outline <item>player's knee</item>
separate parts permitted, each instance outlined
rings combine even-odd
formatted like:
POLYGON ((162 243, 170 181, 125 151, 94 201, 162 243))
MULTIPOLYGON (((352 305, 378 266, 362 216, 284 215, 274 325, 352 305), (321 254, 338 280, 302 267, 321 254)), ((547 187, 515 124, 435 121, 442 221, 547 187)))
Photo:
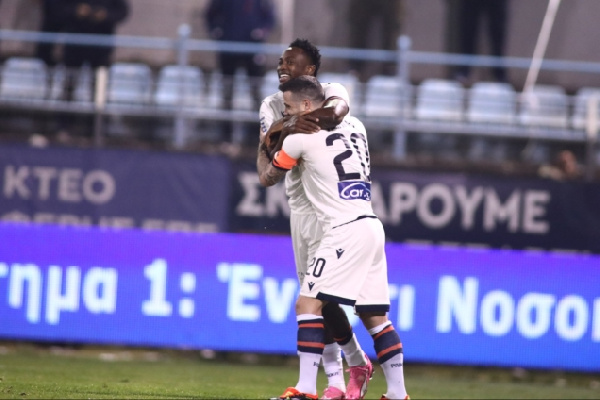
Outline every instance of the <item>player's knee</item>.
POLYGON ((365 327, 368 329, 384 324, 389 321, 388 316, 387 318, 387 313, 383 312, 370 312, 364 313, 365 312, 358 314, 365 327))
POLYGON ((328 328, 329 328, 335 333, 337 332, 336 336, 339 336, 339 333, 345 333, 352 328, 351 327, 347 316, 344 310, 336 303, 329 302, 323 307, 322 312, 323 317, 328 328))
POLYGON ((308 297, 303 296, 299 296, 296 301, 296 315, 307 314, 322 315, 322 308, 323 304, 320 300, 308 297))

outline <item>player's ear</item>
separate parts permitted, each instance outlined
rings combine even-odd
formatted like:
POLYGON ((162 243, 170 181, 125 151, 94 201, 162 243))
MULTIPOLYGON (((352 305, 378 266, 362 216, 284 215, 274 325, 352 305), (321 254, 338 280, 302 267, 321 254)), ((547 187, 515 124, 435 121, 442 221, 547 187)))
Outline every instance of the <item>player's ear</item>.
POLYGON ((314 76, 315 70, 316 72, 316 66, 314 65, 309 65, 307 68, 307 75, 309 75, 314 76))
POLYGON ((311 101, 307 99, 304 99, 303 101, 303 105, 304 111, 310 111, 311 109, 311 101))

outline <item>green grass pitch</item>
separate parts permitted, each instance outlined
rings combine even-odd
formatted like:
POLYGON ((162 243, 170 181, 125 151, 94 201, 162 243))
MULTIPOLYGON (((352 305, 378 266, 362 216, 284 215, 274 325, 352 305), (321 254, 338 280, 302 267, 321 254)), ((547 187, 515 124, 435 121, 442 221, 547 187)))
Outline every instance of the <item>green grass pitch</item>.
MULTIPOLYGON (((17 343, 0 343, 0 398, 5 399, 265 399, 279 395, 285 387, 294 385, 298 377, 297 361, 295 357, 244 355, 231 353, 218 355, 213 359, 202 358, 199 351, 186 351, 100 347, 83 347, 78 349, 17 343)), ((553 371, 532 371, 490 368, 413 365, 407 359, 405 369, 406 385, 412 399, 436 398, 511 399, 600 399, 600 374, 578 374, 553 371)), ((378 399, 385 390, 384 376, 381 367, 377 366, 367 394, 367 399, 378 399)), ((321 391, 325 384, 324 374, 320 373, 318 386, 321 391)))

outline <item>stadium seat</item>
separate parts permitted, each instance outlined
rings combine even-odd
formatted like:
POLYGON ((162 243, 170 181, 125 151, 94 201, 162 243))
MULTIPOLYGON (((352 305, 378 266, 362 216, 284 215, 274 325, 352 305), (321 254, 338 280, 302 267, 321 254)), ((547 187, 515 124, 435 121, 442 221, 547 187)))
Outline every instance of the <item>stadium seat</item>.
POLYGON ((62 100, 67 77, 67 68, 63 65, 56 65, 51 71, 51 78, 49 94, 49 99, 54 101, 55 100, 62 100))
POLYGON ((169 65, 161 68, 157 81, 156 90, 154 93, 154 103, 160 106, 175 106, 180 105, 195 107, 202 105, 204 85, 203 73, 200 68, 192 66, 187 66, 169 65))
POLYGON ((568 98, 563 87, 556 85, 544 85, 540 84, 532 87, 530 91, 522 93, 522 97, 520 101, 519 122, 524 125, 551 128, 559 128, 563 129, 567 127, 568 111, 568 98))
POLYGON ((215 71, 211 74, 208 87, 207 104, 210 108, 223 108, 223 87, 226 79, 233 79, 233 86, 232 105, 233 109, 244 110, 254 110, 254 105, 251 92, 250 81, 251 78, 247 76, 246 72, 241 69, 238 69, 233 77, 227 77, 223 75, 218 71, 215 71))
POLYGON ((454 121, 462 121, 464 112, 464 88, 459 82, 451 80, 437 79, 426 79, 417 88, 415 112, 415 118, 420 119, 454 121))
POLYGON ((274 69, 266 72, 265 78, 262 84, 261 91, 263 99, 264 98, 278 91, 279 83, 279 78, 277 72, 278 71, 274 69))
POLYGON ((7 99, 36 100, 42 100, 46 98, 48 84, 47 80, 48 76, 47 68, 45 64, 41 59, 22 57, 11 57, 6 60, 2 69, 2 74, 0 82, 0 98, 7 99))
POLYGON ((412 87, 408 86, 403 90, 402 85, 398 78, 394 76, 375 75, 369 79, 366 85, 364 103, 364 114, 368 117, 396 117, 402 115, 409 118, 411 114, 412 104, 411 95, 412 91, 412 87), (399 113, 402 108, 403 112, 399 113))
MULTIPOLYGON (((324 72, 318 74, 317 79, 322 83, 339 83, 343 85, 348 92, 350 103, 350 110, 359 110, 362 106, 357 102, 358 100, 357 92, 359 89, 359 83, 358 79, 355 75, 348 73, 344 73, 324 72)), ((350 112, 354 113, 353 111, 350 112)))
POLYGON ((512 124, 516 121, 517 99, 516 92, 512 86, 506 83, 486 82, 477 82, 467 91, 468 102, 466 114, 467 121, 475 123, 487 123, 512 124))
POLYGON ((93 101, 94 86, 94 71, 89 65, 85 65, 79 69, 76 77, 75 86, 73 96, 73 100, 81 102, 89 102, 93 101))
POLYGON ((235 74, 233 78, 233 108, 241 110, 250 110, 254 109, 254 102, 252 96, 251 85, 251 81, 258 78, 249 77, 244 70, 238 69, 235 74))
POLYGON ((586 127, 586 122, 588 111, 588 103, 593 96, 596 96, 598 119, 600 123, 600 88, 596 87, 581 87, 576 93, 574 97, 573 111, 571 117, 571 125, 573 129, 584 130, 586 127))
POLYGON ((145 104, 149 102, 151 93, 152 80, 150 67, 144 64, 126 63, 116 63, 109 67, 109 75, 107 95, 107 102, 114 103, 145 104))
POLYGON ((93 76, 94 72, 88 64, 80 68, 75 68, 70 71, 63 65, 58 65, 51 70, 51 78, 49 99, 54 101, 65 99, 65 90, 67 77, 68 73, 74 74, 75 78, 75 85, 73 89, 73 101, 82 102, 91 102, 93 99, 93 76))

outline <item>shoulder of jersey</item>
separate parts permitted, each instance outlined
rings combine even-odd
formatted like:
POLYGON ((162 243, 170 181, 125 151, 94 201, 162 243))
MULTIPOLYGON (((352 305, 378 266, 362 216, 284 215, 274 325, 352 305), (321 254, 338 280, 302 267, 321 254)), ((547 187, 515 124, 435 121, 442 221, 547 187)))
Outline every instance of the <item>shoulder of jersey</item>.
POLYGON ((263 102, 268 103, 270 103, 274 101, 282 101, 283 97, 282 96, 282 92, 280 91, 277 92, 272 94, 264 98, 263 102))
POLYGON ((321 85, 325 88, 329 87, 330 86, 344 86, 340 83, 330 82, 321 82, 321 85))
POLYGON ((349 115, 345 116, 347 117, 344 117, 343 123, 354 127, 358 129, 365 130, 366 130, 363 123, 357 118, 353 116, 349 115))

